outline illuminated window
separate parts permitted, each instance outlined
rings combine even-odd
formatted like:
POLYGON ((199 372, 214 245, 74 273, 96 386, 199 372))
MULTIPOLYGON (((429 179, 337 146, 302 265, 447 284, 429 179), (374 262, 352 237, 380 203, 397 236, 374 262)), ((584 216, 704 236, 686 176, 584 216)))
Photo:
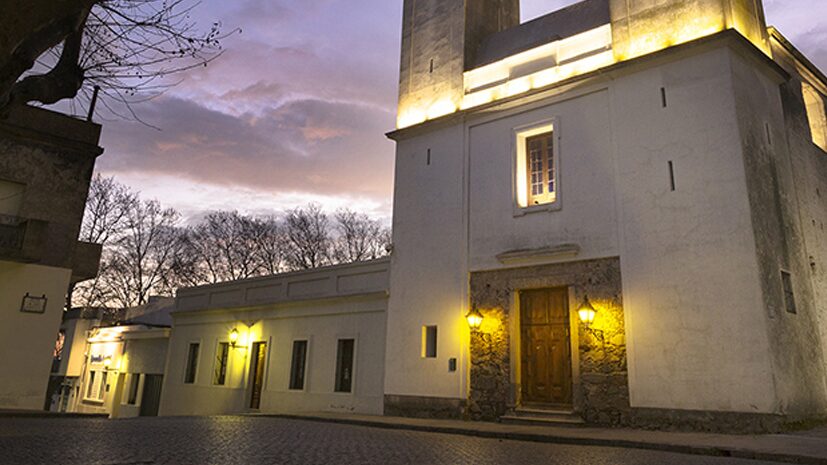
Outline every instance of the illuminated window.
POLYGON ((422 326, 422 358, 437 358, 437 326, 422 326))
POLYGON ((340 392, 347 393, 351 392, 352 386, 352 382, 355 342, 355 339, 340 339, 338 342, 336 374, 335 392, 340 392))
POLYGON ((525 130, 517 131, 516 136, 517 155, 515 179, 516 193, 516 200, 519 207, 524 208, 555 204, 559 196, 559 181, 557 149, 553 124, 547 124, 525 130))
POLYGON ((308 342, 304 340, 293 342, 293 347, 291 368, 289 389, 294 390, 300 390, 304 389, 306 363, 308 342))
POLYGON ((215 385, 225 385, 229 350, 229 343, 222 342, 217 345, 213 384, 215 385))
POLYGON ((198 356, 200 344, 198 343, 191 343, 189 345, 184 384, 194 384, 195 382, 198 362, 198 356))
POLYGON ((825 110, 825 99, 814 87, 805 82, 802 85, 802 91, 813 142, 827 152, 827 113, 825 110))
POLYGON ((108 374, 106 371, 90 371, 87 379, 86 400, 101 402, 104 400, 105 393, 107 389, 106 385, 108 374))

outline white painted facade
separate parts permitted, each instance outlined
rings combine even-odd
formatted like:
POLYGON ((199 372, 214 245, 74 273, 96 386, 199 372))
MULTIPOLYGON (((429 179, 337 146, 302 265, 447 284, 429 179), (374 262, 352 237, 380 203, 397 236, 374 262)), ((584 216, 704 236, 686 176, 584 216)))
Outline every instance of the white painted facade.
POLYGON ((251 412, 280 413, 325 411, 381 414, 383 410, 383 387, 388 276, 388 259, 279 275, 197 288, 179 290, 161 407, 161 415, 207 415, 251 412), (354 340, 350 392, 336 392, 337 352, 340 340, 354 340), (297 388, 290 388, 294 341, 307 341, 306 362, 303 367, 303 384, 297 388), (263 343, 265 360, 258 409, 251 404, 255 375, 254 348, 263 343), (239 331, 235 346, 230 345, 224 385, 217 384, 216 373, 222 343, 230 344, 232 330, 239 331), (192 382, 186 382, 190 347, 197 343, 198 357, 192 382))
MULTIPOLYGON (((810 347, 782 346, 780 332, 824 333, 812 324, 825 321, 823 291, 813 293, 809 269, 795 269, 795 292, 808 314, 792 316, 770 305, 773 291, 761 282, 767 271, 759 261, 765 247, 756 243, 761 208, 754 205, 756 181, 748 172, 754 151, 759 149, 781 160, 791 158, 786 139, 794 136, 778 88, 791 77, 750 42, 730 31, 566 80, 562 83, 398 130, 390 135, 397 142, 391 282, 384 394, 464 401, 469 397, 469 329, 463 317, 469 310, 469 276, 473 272, 620 257, 628 359, 628 381, 631 408, 802 416, 827 413, 826 339, 813 339, 810 347), (559 182, 558 201, 553 205, 524 209, 518 204, 518 134, 546 124, 554 126, 559 182), (437 324, 439 355, 434 359, 421 357, 421 327, 437 324), (509 252, 567 250, 557 254, 527 253, 521 264, 502 260, 509 252), (780 363, 784 350, 796 351, 789 359, 819 357, 791 368, 780 363), (765 124, 771 143, 755 146, 765 124), (448 371, 448 359, 459 358, 461 370, 448 371), (813 367, 805 377, 799 377, 804 365, 813 367)), ((813 241, 792 253, 792 262, 827 259, 823 250, 813 241)), ((789 177, 777 189, 794 189, 794 177, 789 177)), ((798 163, 818 163, 798 154, 798 163)), ((789 208, 805 210, 807 205, 791 203, 789 208)), ((824 174, 827 155, 816 170, 824 174)), ((570 302, 572 313, 580 302, 570 302)))

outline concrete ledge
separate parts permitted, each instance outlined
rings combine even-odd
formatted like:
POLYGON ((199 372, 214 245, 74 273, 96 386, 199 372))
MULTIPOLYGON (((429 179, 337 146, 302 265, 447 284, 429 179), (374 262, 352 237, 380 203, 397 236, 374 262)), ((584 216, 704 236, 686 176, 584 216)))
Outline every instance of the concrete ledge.
POLYGON ((666 432, 624 429, 609 429, 582 427, 544 427, 458 421, 318 413, 314 414, 252 415, 258 417, 267 417, 342 424, 381 428, 473 436, 477 437, 558 444, 642 449, 704 456, 725 457, 799 464, 827 465, 827 435, 768 435, 756 436, 666 432))

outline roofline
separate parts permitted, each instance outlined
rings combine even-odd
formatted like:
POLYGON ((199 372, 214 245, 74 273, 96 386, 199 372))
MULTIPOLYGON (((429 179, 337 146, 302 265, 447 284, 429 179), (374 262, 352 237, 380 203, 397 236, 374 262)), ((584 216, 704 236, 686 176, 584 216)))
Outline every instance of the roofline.
POLYGON ((790 74, 782 67, 737 31, 733 29, 729 29, 688 42, 670 47, 648 54, 628 60, 622 61, 594 71, 580 75, 520 94, 456 112, 411 126, 394 130, 386 133, 386 137, 397 142, 404 139, 424 132, 434 128, 450 124, 475 114, 496 109, 500 106, 524 99, 535 97, 544 93, 609 74, 618 72, 625 69, 661 59, 677 52, 689 50, 720 42, 734 41, 734 45, 746 48, 755 58, 766 65, 773 71, 785 80, 790 79, 790 74))
POLYGON ((772 38, 777 40, 780 45, 788 52, 821 82, 821 84, 827 87, 827 76, 808 58, 801 52, 774 26, 769 26, 768 31, 772 38))
POLYGON ((358 268, 372 265, 376 265, 390 262, 390 256, 386 256, 378 259, 326 266, 317 268, 281 273, 250 278, 196 286, 180 288, 176 291, 176 299, 182 293, 187 293, 190 291, 204 290, 210 288, 217 288, 233 286, 243 283, 250 283, 278 278, 288 278, 297 276, 308 275, 339 269, 358 268))

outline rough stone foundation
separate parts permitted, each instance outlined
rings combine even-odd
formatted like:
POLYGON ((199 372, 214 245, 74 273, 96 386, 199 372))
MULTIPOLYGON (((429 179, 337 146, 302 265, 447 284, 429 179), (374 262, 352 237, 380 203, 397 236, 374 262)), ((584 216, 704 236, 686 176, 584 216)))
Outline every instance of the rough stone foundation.
POLYGON ((483 313, 485 320, 482 330, 473 334, 471 340, 471 390, 467 413, 473 419, 493 421, 517 407, 521 381, 511 374, 519 360, 511 361, 512 344, 519 344, 519 334, 511 335, 511 328, 519 328, 509 320, 520 316, 512 306, 518 303, 519 290, 564 287, 570 288, 569 308, 573 315, 586 293, 599 312, 593 326, 594 331, 588 331, 579 323, 572 330, 572 337, 579 341, 577 355, 572 358, 578 363, 573 372, 573 407, 588 423, 606 425, 624 425, 629 423, 630 413, 626 355, 626 347, 619 258, 595 260, 472 273, 471 278, 471 303, 483 313))
POLYGON ((385 395, 384 406, 384 415, 391 416, 436 419, 460 419, 464 417, 465 405, 465 401, 461 399, 412 396, 385 395))

